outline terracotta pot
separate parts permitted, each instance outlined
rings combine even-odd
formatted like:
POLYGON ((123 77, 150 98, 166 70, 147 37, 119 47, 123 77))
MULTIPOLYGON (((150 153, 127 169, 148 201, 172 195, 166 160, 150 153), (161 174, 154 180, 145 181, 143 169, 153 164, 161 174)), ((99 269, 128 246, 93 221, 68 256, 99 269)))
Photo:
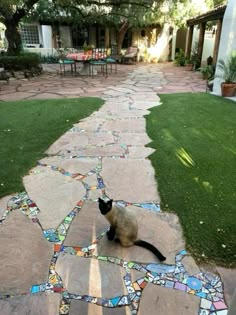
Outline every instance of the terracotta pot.
POLYGON ((236 91, 236 83, 221 83, 221 88, 222 96, 225 97, 233 97, 235 95, 236 91))
POLYGON ((187 71, 192 71, 193 69, 193 65, 191 64, 187 64, 186 63, 185 68, 187 71))

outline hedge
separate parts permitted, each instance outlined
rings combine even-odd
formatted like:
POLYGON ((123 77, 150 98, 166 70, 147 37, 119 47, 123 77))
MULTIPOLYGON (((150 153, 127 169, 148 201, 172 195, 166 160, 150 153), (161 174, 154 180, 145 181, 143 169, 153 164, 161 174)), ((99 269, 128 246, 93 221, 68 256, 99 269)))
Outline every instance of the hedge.
POLYGON ((40 57, 38 54, 32 53, 24 53, 16 56, 12 56, 6 55, 0 56, 0 64, 4 69, 5 70, 16 71, 27 70, 31 70, 31 69, 39 66, 41 62, 40 61, 40 57))

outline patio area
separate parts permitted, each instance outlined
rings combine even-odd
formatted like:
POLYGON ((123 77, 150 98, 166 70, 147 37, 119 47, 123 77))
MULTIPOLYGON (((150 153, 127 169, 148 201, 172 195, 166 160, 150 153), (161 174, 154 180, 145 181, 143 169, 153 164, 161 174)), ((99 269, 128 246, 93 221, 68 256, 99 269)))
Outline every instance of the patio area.
POLYGON ((117 73, 108 73, 108 79, 99 74, 93 78, 86 76, 73 75, 70 71, 70 67, 68 67, 66 74, 61 76, 59 64, 43 65, 44 73, 40 77, 36 77, 29 80, 23 79, 20 80, 16 79, 11 80, 9 84, 4 81, 0 81, 0 101, 4 101, 28 99, 68 98, 72 97, 91 96, 101 97, 104 91, 107 87, 114 89, 114 93, 117 93, 117 85, 128 90, 120 90, 129 93, 130 83, 123 82, 125 77, 129 77, 134 69, 139 69, 144 72, 144 80, 132 82, 132 86, 138 91, 142 91, 142 87, 151 86, 152 90, 157 93, 196 92, 205 92, 206 88, 206 83, 202 80, 200 72, 185 71, 185 67, 179 67, 171 63, 150 64, 140 63, 136 65, 118 65, 118 69, 117 73), (152 76, 148 75, 153 72, 152 76))

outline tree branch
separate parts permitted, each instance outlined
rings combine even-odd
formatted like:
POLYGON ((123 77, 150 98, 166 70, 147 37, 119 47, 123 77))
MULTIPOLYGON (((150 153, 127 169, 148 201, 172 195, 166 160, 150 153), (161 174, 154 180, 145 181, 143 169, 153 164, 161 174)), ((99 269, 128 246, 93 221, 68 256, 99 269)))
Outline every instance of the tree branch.
POLYGON ((12 13, 11 6, 6 4, 6 3, 4 4, 0 4, 0 15, 4 20, 10 18, 12 13))
POLYGON ((19 22, 23 17, 27 15, 34 5, 35 4, 39 1, 37 0, 27 0, 29 1, 25 1, 24 4, 21 8, 17 8, 16 13, 15 11, 14 18, 17 19, 15 20, 19 22))
POLYGON ((76 1, 78 5, 83 5, 88 6, 92 5, 103 6, 115 6, 119 7, 123 5, 133 5, 146 8, 148 9, 151 8, 152 2, 148 1, 138 1, 140 2, 126 0, 116 1, 113 0, 109 1, 110 0, 102 2, 98 0, 88 0, 86 4, 81 4, 81 1, 78 0, 76 1))

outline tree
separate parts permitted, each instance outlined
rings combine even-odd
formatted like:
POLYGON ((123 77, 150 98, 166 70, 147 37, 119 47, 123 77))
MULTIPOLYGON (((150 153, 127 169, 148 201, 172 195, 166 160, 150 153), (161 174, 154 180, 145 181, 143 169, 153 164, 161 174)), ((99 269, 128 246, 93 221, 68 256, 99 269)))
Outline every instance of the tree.
POLYGON ((97 0, 58 0, 53 2, 54 8, 50 10, 46 10, 42 0, 40 0, 36 15, 41 17, 45 21, 69 22, 78 24, 78 20, 81 25, 96 22, 105 25, 114 27, 117 32, 117 37, 118 51, 122 50, 121 49, 124 37, 128 29, 135 26, 147 25, 149 22, 151 17, 162 4, 165 0, 103 0, 105 1, 97 0))
MULTIPOLYGON (((51 15, 52 20, 54 18, 72 20, 79 14, 82 19, 89 18, 87 17, 93 18, 93 21, 99 18, 103 18, 116 12, 122 15, 122 11, 131 12, 133 7, 139 7, 148 10, 152 7, 153 3, 157 2, 161 3, 163 0, 156 1, 152 0, 56 0, 52 1, 38 0, 1 0, 0 5, 0 20, 6 27, 5 33, 8 43, 8 54, 16 55, 20 53, 22 45, 19 29, 19 24, 22 19, 29 16, 39 9, 43 15, 47 16, 51 15), (48 5, 45 7, 45 2, 48 5), (45 11, 42 11, 43 7, 45 11), (45 8, 49 8, 46 11, 45 8)), ((121 29, 121 33, 124 33, 129 23, 127 23, 128 13, 126 16, 126 21, 121 29)))
MULTIPOLYGON (((179 10, 179 6, 185 9, 185 4, 194 1, 182 0, 47 0, 0 0, 0 20, 6 27, 5 33, 8 43, 8 54, 16 55, 20 53, 22 45, 19 29, 19 24, 22 19, 26 17, 35 17, 51 21, 57 21, 78 22, 78 18, 83 23, 96 22, 101 22, 104 24, 111 25, 116 28, 118 36, 117 37, 118 48, 120 49, 126 32, 131 27, 138 26, 142 26, 158 22, 159 24, 163 23, 167 20, 171 20, 177 23, 184 20, 178 12, 182 13, 184 11, 187 18, 191 17, 194 11, 179 10), (164 12, 161 8, 164 6, 170 9, 164 12)), ((207 2, 221 3, 223 0, 204 0, 207 2)))
POLYGON ((39 0, 27 0, 23 1, 19 0, 18 1, 8 0, 1 0, 0 5, 0 20, 6 27, 5 35, 7 39, 8 43, 8 54, 15 55, 19 54, 22 46, 21 38, 19 30, 19 23, 21 19, 25 16, 29 15, 30 12, 33 7, 39 0))

